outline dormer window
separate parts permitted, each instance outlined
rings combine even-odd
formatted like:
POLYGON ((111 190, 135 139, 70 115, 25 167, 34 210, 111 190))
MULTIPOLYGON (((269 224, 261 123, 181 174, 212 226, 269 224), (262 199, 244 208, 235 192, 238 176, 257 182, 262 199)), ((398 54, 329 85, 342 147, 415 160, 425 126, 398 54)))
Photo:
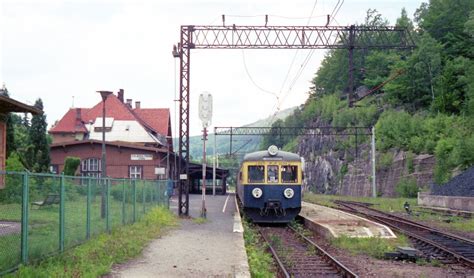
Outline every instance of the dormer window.
MULTIPOLYGON (((94 123, 93 127, 95 132, 102 132, 103 128, 102 123, 103 125, 103 118, 101 117, 97 117, 94 123)), ((105 120, 105 132, 110 132, 112 129, 114 122, 114 118, 106 117, 105 120)))

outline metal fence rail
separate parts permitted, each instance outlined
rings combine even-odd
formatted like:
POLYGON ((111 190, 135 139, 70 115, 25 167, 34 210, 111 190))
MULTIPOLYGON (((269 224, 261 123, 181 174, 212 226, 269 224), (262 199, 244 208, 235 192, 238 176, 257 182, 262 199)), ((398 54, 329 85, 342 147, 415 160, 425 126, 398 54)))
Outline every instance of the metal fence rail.
POLYGON ((85 177, 70 176, 21 172, 2 172, 0 174, 0 180, 5 186, 0 192, 0 276, 15 269, 21 264, 26 264, 63 251, 80 244, 101 233, 110 232, 113 228, 135 222, 156 205, 169 206, 166 181, 121 179, 85 177))

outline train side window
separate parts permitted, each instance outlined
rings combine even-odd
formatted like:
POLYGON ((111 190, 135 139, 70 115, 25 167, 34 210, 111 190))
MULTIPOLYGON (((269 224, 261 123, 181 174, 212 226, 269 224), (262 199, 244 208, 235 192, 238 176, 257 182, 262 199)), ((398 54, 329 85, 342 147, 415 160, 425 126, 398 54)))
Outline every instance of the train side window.
POLYGON ((264 181, 264 166, 248 166, 248 182, 251 183, 263 183, 264 181))
POLYGON ((278 165, 269 165, 267 168, 267 182, 270 183, 277 183, 279 182, 278 178, 278 165))
POLYGON ((296 183, 298 180, 298 166, 292 165, 285 165, 287 166, 282 166, 282 171, 281 169, 282 177, 282 182, 285 183, 296 183))

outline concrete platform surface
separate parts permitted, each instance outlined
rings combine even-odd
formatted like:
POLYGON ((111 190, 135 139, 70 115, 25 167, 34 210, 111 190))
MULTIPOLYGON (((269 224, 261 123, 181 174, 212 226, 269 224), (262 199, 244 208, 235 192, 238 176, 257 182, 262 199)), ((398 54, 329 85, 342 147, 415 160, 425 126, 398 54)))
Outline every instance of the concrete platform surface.
MULTIPOLYGON (((154 240, 144 251, 142 257, 114 268, 111 277, 250 277, 248 263, 244 243, 240 219, 237 210, 234 193, 228 195, 206 196, 207 221, 203 223, 192 219, 200 217, 201 205, 201 195, 190 195, 190 219, 181 219, 181 226, 161 238, 154 240)), ((177 213, 177 198, 173 197, 169 207, 177 213)))
POLYGON ((392 238, 396 238, 396 236, 389 227, 355 215, 331 208, 306 202, 302 202, 302 209, 300 213, 300 216, 304 217, 307 225, 328 237, 338 237, 342 235, 350 237, 371 237, 392 238))

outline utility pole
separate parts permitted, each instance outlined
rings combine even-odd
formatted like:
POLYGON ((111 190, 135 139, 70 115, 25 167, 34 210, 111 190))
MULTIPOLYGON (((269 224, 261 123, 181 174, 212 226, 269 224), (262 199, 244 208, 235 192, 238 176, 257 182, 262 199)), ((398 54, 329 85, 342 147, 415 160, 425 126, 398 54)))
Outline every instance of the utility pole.
POLYGON ((375 128, 373 125, 372 130, 371 138, 371 142, 372 152, 371 150, 372 160, 372 197, 376 198, 377 197, 376 186, 376 162, 375 143, 375 128))

